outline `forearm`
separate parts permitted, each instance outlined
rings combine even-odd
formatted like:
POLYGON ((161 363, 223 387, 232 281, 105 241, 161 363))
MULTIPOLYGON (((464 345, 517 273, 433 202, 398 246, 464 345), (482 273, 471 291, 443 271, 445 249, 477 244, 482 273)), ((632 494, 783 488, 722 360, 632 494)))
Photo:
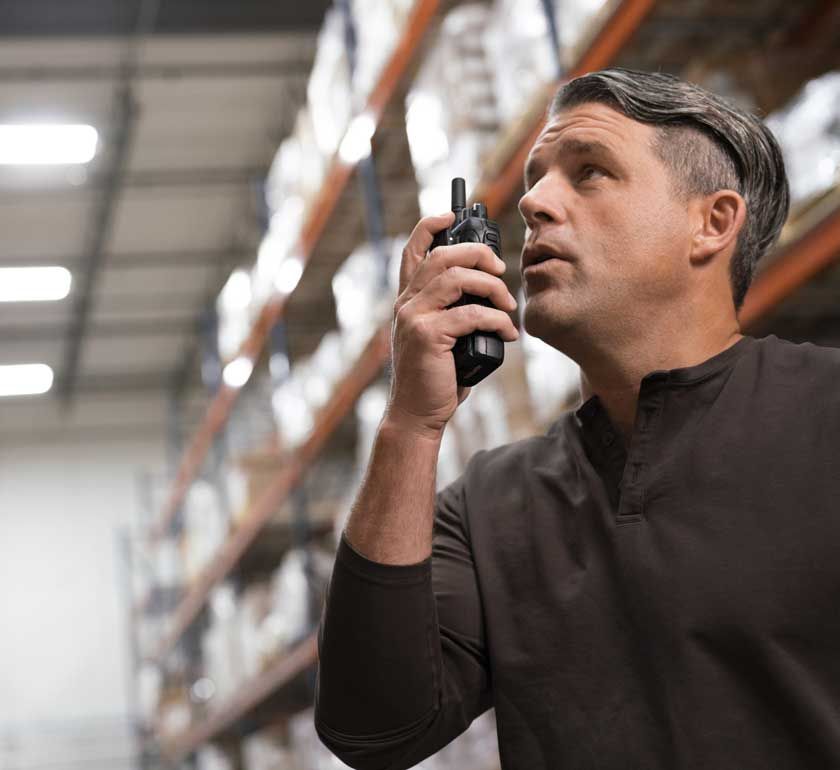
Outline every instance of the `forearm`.
POLYGON ((345 528, 345 536, 354 549, 372 561, 392 565, 416 564, 428 558, 432 550, 436 468, 441 438, 408 430, 386 416, 381 425, 373 447, 367 472, 345 528))
POLYGON ((417 436, 384 419, 374 443, 366 476, 342 537, 325 602, 319 637, 319 671, 316 701, 316 722, 326 743, 336 752, 344 741, 366 737, 365 751, 380 755, 393 740, 396 751, 417 726, 417 720, 429 717, 437 702, 438 660, 440 641, 435 616, 431 566, 435 473, 439 442, 417 436))
POLYGON ((383 423, 373 449, 367 477, 353 509, 352 523, 342 534, 319 628, 319 663, 315 702, 315 725, 321 741, 351 767, 361 770, 403 770, 425 759, 466 729, 472 719, 491 703, 489 677, 483 651, 480 601, 468 543, 461 524, 463 502, 461 480, 435 495, 435 472, 439 443, 383 423), (446 600, 440 607, 433 587, 432 550, 433 531, 437 548, 437 581, 443 581, 446 600))

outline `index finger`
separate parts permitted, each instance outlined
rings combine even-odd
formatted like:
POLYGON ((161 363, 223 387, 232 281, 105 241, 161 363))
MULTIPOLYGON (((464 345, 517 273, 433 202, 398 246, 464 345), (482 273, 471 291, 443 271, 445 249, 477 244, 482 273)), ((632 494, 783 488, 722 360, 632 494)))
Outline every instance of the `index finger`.
POLYGON ((400 269, 399 294, 403 292, 410 279, 424 258, 436 234, 453 224, 455 215, 451 211, 441 215, 424 217, 417 223, 403 249, 400 269))

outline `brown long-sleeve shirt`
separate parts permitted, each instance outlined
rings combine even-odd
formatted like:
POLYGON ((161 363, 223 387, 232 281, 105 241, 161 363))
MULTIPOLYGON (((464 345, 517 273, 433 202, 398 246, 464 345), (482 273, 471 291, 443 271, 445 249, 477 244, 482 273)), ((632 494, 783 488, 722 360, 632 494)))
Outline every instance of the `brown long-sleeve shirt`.
POLYGON ((476 716, 494 705, 503 770, 791 770, 840 768, 840 350, 769 337, 746 337, 700 365, 648 374, 642 381, 629 455, 596 395, 561 418, 545 434, 475 454, 459 479, 437 495, 432 557, 414 565, 382 565, 364 558, 342 536, 321 620, 315 722, 320 739, 350 767, 389 770, 412 767, 462 733, 476 716))

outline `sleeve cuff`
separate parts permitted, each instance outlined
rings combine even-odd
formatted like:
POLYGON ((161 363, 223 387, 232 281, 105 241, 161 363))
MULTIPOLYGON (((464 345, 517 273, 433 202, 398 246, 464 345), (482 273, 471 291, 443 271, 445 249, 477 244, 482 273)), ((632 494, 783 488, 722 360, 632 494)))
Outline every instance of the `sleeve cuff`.
POLYGON ((425 582, 431 574, 431 556, 416 564, 402 565, 385 564, 373 561, 364 556, 352 547, 342 530, 337 550, 336 560, 359 577, 378 583, 393 584, 409 584, 425 582))

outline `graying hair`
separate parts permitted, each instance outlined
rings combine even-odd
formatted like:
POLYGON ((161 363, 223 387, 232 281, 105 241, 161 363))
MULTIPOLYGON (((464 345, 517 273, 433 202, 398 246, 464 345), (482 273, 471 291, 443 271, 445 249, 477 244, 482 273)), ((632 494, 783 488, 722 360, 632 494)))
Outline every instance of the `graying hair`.
POLYGON ((675 190, 684 197, 709 194, 721 189, 734 189, 745 199, 747 213, 729 267, 731 288, 736 312, 740 309, 755 272, 756 264, 775 245, 788 214, 791 199, 781 151, 771 132, 760 119, 719 96, 670 74, 639 71, 622 68, 609 68, 573 79, 559 89, 549 108, 549 117, 564 109, 588 102, 603 103, 640 122, 658 126, 654 150, 671 171, 675 190))

